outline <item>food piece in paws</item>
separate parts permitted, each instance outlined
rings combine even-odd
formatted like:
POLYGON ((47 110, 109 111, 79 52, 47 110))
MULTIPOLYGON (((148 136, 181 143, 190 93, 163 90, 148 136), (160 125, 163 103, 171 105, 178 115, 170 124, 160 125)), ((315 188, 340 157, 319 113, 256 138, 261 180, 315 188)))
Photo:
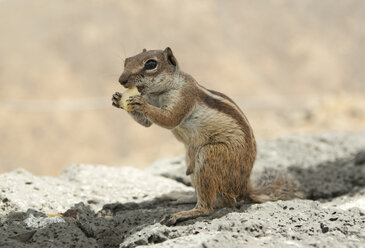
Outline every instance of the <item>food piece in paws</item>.
POLYGON ((122 95, 121 99, 119 101, 119 105, 128 112, 131 111, 130 106, 128 104, 127 100, 132 96, 140 95, 139 91, 138 91, 137 87, 130 87, 132 88, 128 88, 122 95))

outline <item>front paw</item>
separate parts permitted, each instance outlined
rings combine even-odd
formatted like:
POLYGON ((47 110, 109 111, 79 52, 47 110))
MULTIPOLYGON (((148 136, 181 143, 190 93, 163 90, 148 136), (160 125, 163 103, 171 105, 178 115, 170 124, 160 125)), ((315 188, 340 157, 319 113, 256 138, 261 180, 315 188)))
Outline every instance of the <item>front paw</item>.
POLYGON ((132 96, 128 98, 127 103, 126 110, 129 111, 133 111, 144 112, 145 108, 147 104, 146 100, 140 95, 135 95, 137 96, 132 96))
POLYGON ((118 92, 117 92, 113 94, 112 99, 112 105, 115 107, 119 108, 123 108, 119 103, 120 99, 121 101, 122 95, 122 94, 118 92))

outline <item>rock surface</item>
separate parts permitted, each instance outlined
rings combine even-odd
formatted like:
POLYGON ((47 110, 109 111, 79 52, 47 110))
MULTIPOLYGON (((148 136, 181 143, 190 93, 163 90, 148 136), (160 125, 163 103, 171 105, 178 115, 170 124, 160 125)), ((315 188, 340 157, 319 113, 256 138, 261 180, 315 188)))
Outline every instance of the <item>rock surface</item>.
POLYGON ((73 165, 64 171, 60 177, 37 177, 24 170, 19 169, 12 172, 0 175, 0 201, 6 202, 0 208, 0 216, 12 211, 26 211, 30 208, 36 210, 48 213, 56 213, 63 212, 72 207, 75 203, 82 202, 90 205, 92 209, 96 211, 101 209, 104 204, 115 202, 123 203, 130 202, 139 202, 153 199, 157 196, 174 191, 193 191, 193 189, 171 179, 159 177, 135 168, 129 167, 123 167, 115 168, 103 166, 81 165, 73 165))
POLYGON ((275 140, 259 142, 258 148, 259 152, 257 162, 254 169, 254 180, 272 170, 278 170, 282 173, 289 174, 300 182, 307 199, 272 202, 260 204, 248 204, 241 202, 234 208, 226 208, 217 210, 210 216, 185 221, 173 227, 164 226, 158 223, 164 215, 192 208, 194 204, 179 204, 159 198, 163 194, 175 191, 184 194, 192 193, 189 180, 185 175, 184 157, 162 160, 143 170, 127 167, 112 168, 104 166, 78 165, 71 166, 59 177, 37 177, 21 169, 0 175, 0 247, 131 247, 140 246, 163 247, 342 247, 365 247, 365 132, 361 133, 329 133, 312 136, 295 135, 275 140), (63 212, 62 216, 49 215, 63 212))

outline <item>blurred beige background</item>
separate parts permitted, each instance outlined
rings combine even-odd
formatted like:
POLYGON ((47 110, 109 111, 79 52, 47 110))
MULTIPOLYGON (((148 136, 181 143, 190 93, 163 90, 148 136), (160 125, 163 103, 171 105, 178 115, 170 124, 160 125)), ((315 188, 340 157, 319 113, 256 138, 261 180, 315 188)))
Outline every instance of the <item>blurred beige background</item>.
POLYGON ((294 132, 311 133, 327 130, 364 130, 365 118, 365 0, 328 1, 306 0, 301 1, 281 0, 234 1, 158 0, 152 1, 52 0, 0 0, 0 173, 21 167, 41 175, 57 175, 72 163, 145 166, 157 159, 183 154, 183 148, 168 131, 158 127, 144 128, 132 120, 126 113, 111 106, 111 95, 116 91, 123 91, 117 81, 121 72, 124 58, 135 55, 144 49, 163 49, 167 46, 171 47, 182 68, 205 86, 225 93, 232 97, 246 113, 259 139, 273 138, 294 132))

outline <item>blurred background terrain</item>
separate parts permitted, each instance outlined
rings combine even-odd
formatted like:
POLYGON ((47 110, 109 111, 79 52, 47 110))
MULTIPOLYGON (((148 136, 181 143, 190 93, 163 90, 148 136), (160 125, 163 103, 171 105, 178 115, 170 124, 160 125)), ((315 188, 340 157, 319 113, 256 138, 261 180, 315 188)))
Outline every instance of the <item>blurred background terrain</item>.
POLYGON ((301 1, 279 0, 235 1, 155 0, 151 1, 89 0, 0 0, 0 173, 21 167, 40 175, 57 175, 72 163, 145 166, 158 159, 184 154, 184 147, 177 142, 169 131, 155 126, 144 128, 132 120, 126 113, 111 106, 111 95, 116 91, 124 91, 118 83, 118 78, 122 71, 123 59, 141 52, 143 48, 160 50, 170 45, 182 68, 204 86, 228 94, 244 110, 254 129, 257 139, 273 138, 294 132, 313 133, 329 130, 351 131, 365 129, 365 0, 329 1, 305 0, 301 1))

